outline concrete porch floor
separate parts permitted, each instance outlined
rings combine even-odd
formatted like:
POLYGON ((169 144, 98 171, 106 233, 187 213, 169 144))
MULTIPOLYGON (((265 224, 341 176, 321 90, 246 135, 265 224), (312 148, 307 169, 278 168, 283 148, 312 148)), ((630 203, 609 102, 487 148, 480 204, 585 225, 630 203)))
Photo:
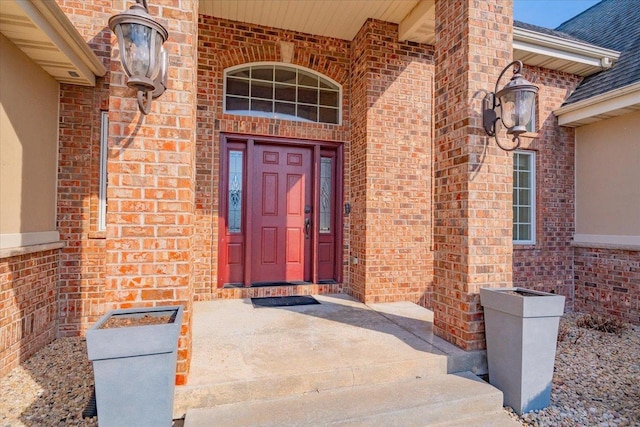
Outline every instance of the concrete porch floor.
POLYGON ((322 304, 290 307, 266 308, 254 308, 249 299, 223 300, 195 303, 193 318, 193 352, 188 384, 176 388, 174 416, 181 417, 187 409, 209 407, 224 404, 294 395, 346 387, 389 382, 404 378, 409 379, 466 371, 482 374, 486 373, 485 351, 466 352, 433 335, 433 312, 409 302, 363 304, 346 295, 313 295, 322 304))

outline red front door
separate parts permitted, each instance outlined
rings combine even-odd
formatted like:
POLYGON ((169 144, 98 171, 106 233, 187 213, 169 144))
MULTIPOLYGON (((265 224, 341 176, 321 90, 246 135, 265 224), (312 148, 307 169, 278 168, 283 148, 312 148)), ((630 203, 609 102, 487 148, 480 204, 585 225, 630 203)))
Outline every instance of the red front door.
POLYGON ((311 281, 312 208, 313 204, 312 183, 312 148, 255 144, 255 148, 252 198, 251 227, 249 238, 251 242, 251 282, 256 283, 273 282, 277 283, 288 282, 311 281))

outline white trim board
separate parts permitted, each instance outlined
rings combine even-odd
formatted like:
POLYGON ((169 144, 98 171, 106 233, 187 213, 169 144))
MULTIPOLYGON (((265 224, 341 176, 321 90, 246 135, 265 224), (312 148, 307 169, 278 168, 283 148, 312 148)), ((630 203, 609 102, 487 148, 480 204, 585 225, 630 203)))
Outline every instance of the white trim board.
POLYGON ((574 243, 578 244, 581 243, 586 243, 610 245, 639 246, 640 246, 640 236, 628 235, 604 235, 582 234, 574 234, 574 243))
POLYGON ((14 233, 0 234, 0 249, 17 248, 28 246, 52 243, 60 241, 60 236, 58 231, 48 231, 44 232, 14 233))

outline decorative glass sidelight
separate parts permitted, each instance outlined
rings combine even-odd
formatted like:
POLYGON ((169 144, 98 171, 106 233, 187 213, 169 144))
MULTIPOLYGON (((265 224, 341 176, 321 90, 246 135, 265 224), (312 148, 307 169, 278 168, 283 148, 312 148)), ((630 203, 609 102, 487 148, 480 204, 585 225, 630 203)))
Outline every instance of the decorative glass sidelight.
POLYGON ((332 173, 333 159, 329 157, 321 157, 320 174, 320 233, 331 233, 332 199, 332 173))
POLYGON ((242 208, 243 167, 243 151, 229 151, 229 180, 228 213, 228 229, 229 233, 241 233, 242 208))

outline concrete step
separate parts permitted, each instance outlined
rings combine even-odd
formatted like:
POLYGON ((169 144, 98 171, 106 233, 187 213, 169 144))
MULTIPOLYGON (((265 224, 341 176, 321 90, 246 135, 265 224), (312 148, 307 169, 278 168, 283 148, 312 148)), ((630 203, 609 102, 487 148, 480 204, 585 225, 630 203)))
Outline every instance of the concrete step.
POLYGON ((481 416, 468 418, 455 419, 447 422, 434 424, 432 427, 520 427, 523 425, 512 418, 501 407, 500 410, 496 412, 485 414, 481 416))
POLYGON ((201 384, 176 387, 174 407, 174 418, 182 417, 187 409, 209 407, 227 404, 323 392, 331 390, 386 383, 435 376, 443 377, 447 369, 447 356, 427 354, 419 358, 382 362, 378 361, 374 364, 337 367, 329 370, 316 370, 310 369, 289 373, 277 372, 273 374, 262 371, 258 377, 223 382, 201 381, 201 384))
POLYGON ((469 372, 450 375, 437 375, 391 382, 328 390, 263 400, 244 401, 207 408, 189 409, 186 414, 185 427, 206 427, 217 425, 229 427, 238 426, 364 426, 379 425, 390 426, 471 425, 468 420, 477 420, 485 425, 517 426, 502 409, 502 393, 469 372))

